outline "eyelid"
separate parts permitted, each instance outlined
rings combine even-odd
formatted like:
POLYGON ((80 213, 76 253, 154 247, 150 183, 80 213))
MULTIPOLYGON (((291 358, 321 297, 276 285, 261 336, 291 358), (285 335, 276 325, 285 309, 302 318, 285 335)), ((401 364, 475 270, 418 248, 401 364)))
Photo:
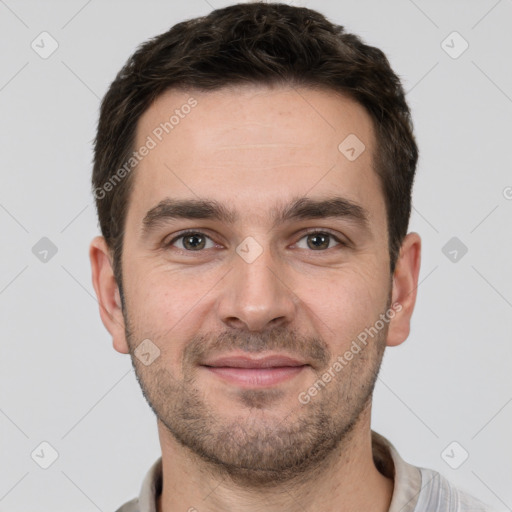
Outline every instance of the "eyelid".
MULTIPOLYGON (((349 241, 342 238, 335 232, 326 228, 308 228, 300 232, 300 237, 293 245, 297 244, 304 237, 311 234, 328 234, 341 246, 346 247, 350 245, 349 241)), ((188 229, 177 233, 167 243, 164 239, 162 246, 165 248, 172 247, 174 243, 180 239, 189 235, 198 234, 207 238, 215 244, 217 243, 207 234, 204 229, 188 229)), ((196 252, 200 253, 205 251, 205 249, 198 251, 185 251, 184 249, 174 248, 180 252, 192 253, 196 252)), ((317 251, 320 252, 327 252, 325 251, 317 251)), ((330 248, 334 250, 334 247, 330 248)))
MULTIPOLYGON (((164 240, 161 247, 167 248, 172 246, 175 242, 184 237, 196 234, 202 235, 210 240, 215 244, 216 243, 212 238, 212 237, 207 234, 204 229, 188 229, 174 234, 172 238, 168 241, 164 240)), ((179 251, 190 252, 195 252, 193 251, 184 251, 183 249, 175 248, 179 251)), ((201 250, 196 252, 202 252, 201 250)))
MULTIPOLYGON (((302 239, 305 236, 312 234, 327 234, 331 236, 340 246, 344 246, 346 247, 350 245, 349 240, 342 237, 337 233, 327 228, 309 228, 302 232, 300 237, 296 243, 302 239)), ((320 252, 327 252, 325 251, 317 251, 320 252)))

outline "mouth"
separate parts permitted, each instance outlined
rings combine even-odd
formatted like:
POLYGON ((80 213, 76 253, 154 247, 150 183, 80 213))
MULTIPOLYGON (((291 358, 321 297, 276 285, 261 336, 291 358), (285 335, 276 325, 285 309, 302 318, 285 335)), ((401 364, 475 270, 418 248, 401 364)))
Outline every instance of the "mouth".
POLYGON ((280 383, 290 379, 307 369, 310 365, 303 361, 298 360, 286 355, 271 355, 259 358, 240 355, 236 356, 232 355, 211 360, 200 365, 212 374, 231 384, 246 388, 265 387, 269 387, 280 383))

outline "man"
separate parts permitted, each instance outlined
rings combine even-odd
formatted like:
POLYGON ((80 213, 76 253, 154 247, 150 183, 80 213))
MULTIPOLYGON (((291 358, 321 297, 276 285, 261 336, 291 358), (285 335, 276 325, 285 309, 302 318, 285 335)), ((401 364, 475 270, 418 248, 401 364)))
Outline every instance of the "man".
POLYGON ((279 4, 248 3, 214 11, 205 17, 184 22, 141 46, 116 77, 102 103, 95 148, 93 186, 103 236, 93 240, 90 250, 94 286, 99 300, 101 317, 118 352, 130 354, 140 386, 157 419, 162 456, 148 472, 139 497, 119 508, 121 512, 228 511, 476 511, 489 510, 477 500, 451 486, 439 473, 405 463, 390 442, 371 430, 371 397, 386 346, 397 346, 407 338, 418 285, 421 240, 415 232, 407 234, 413 180, 418 154, 404 93, 384 54, 312 10, 279 4))

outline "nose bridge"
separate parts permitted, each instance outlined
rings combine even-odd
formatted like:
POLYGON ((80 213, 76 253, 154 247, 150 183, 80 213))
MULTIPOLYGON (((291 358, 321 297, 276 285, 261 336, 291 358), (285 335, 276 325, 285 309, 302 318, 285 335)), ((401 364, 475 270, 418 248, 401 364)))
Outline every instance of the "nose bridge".
POLYGON ((268 325, 284 324, 290 322, 295 310, 294 294, 284 281, 285 276, 283 271, 281 262, 275 256, 269 246, 261 244, 251 237, 247 237, 236 249, 236 254, 233 254, 233 270, 229 274, 229 279, 225 284, 219 307, 219 313, 223 322, 250 330, 262 330, 268 325))

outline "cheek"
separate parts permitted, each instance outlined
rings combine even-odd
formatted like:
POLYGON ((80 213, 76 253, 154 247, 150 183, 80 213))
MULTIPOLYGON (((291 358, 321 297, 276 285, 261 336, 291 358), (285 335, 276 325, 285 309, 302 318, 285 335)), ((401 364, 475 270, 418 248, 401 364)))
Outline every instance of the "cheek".
POLYGON ((170 364, 181 364, 185 341, 197 334, 203 321, 203 316, 208 306, 210 296, 209 292, 216 281, 212 276, 202 276, 195 274, 191 271, 168 271, 160 267, 127 265, 125 281, 125 292, 130 325, 137 338, 141 340, 147 338, 155 342, 160 349, 162 357, 170 364))
POLYGON ((140 316, 149 320, 156 326, 164 324, 169 328, 186 315, 201 298, 205 296, 215 281, 215 277, 206 273, 201 274, 191 268, 171 269, 162 264, 155 264, 149 261, 145 263, 141 262, 132 264, 129 269, 132 273, 128 274, 128 265, 126 274, 130 275, 127 283, 133 305, 140 312, 140 316))
POLYGON ((345 269, 336 273, 332 273, 324 279, 315 279, 313 283, 306 277, 301 278, 301 285, 297 280, 297 294, 313 314, 308 314, 315 325, 315 330, 323 336, 326 341, 331 340, 332 349, 336 351, 336 347, 343 347, 348 344, 362 331, 373 324, 386 307, 389 291, 389 285, 381 275, 373 271, 363 271, 359 269, 345 269))

